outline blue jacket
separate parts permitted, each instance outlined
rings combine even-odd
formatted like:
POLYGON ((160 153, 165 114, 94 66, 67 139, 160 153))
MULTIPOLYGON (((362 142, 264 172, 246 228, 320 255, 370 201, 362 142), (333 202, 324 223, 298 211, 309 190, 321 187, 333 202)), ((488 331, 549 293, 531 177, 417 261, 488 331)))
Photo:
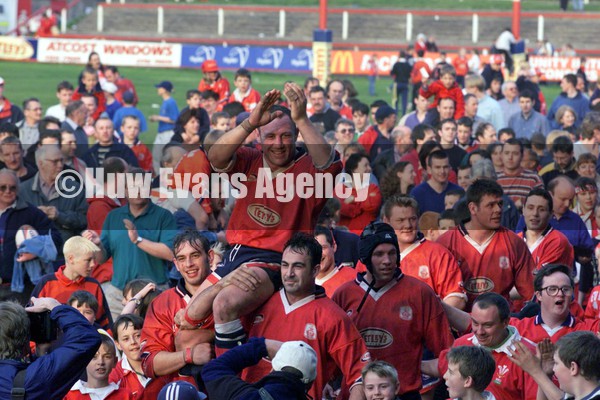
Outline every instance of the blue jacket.
POLYGON ((27 368, 25 379, 25 398, 29 400, 46 400, 63 398, 81 375, 101 344, 100 334, 78 311, 69 306, 62 305, 54 308, 50 315, 52 319, 57 321, 63 332, 63 344, 52 352, 39 358, 30 364, 15 360, 0 360, 0 399, 10 399, 13 385, 13 380, 18 371, 27 368))
POLYGON ((4 234, 0 239, 0 277, 4 283, 11 282, 12 278, 14 259, 17 248, 16 249, 15 237, 17 230, 24 224, 30 225, 37 230, 40 235, 46 235, 51 234, 54 243, 57 249, 62 249, 63 242, 60 232, 51 220, 40 210, 29 204, 20 197, 17 197, 17 201, 15 207, 6 211, 7 215, 4 234))
POLYGON ((560 127, 556 119, 556 113, 562 105, 567 105, 573 108, 576 113, 575 127, 579 127, 581 124, 585 116, 590 110, 590 103, 588 99, 579 92, 577 94, 574 98, 569 98, 563 91, 553 102, 549 111, 548 112, 547 117, 550 123, 552 129, 559 129, 560 127))
POLYGON ((305 386, 298 378, 287 372, 272 372, 260 381, 254 384, 247 383, 237 376, 244 368, 257 364, 262 358, 268 356, 264 338, 250 338, 247 344, 233 348, 217 358, 210 361, 202 370, 202 377, 210 399, 225 400, 262 400, 259 390, 263 387, 275 400, 293 400, 306 399, 305 386))

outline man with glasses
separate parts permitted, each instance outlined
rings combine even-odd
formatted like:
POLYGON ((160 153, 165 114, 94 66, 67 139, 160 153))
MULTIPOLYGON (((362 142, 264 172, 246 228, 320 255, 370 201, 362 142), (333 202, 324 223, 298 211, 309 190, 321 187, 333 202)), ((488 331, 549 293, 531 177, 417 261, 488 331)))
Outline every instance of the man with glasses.
MULTIPOLYGON (((66 177, 62 174, 64 163, 63 155, 58 145, 41 145, 36 152, 36 162, 38 169, 38 173, 22 184, 22 195, 24 200, 35 206, 57 225, 64 241, 75 235, 79 234, 87 225, 86 215, 88 206, 85 196, 85 190, 81 190, 79 183, 66 177)), ((58 262, 62 262, 62 250, 59 248, 59 258, 58 262)))
POLYGON ((568 266, 560 264, 548 264, 538 271, 534 279, 535 296, 540 305, 540 311, 536 316, 522 319, 511 319, 511 325, 515 326, 521 334, 536 343, 548 338, 554 343, 563 336, 573 331, 588 330, 597 333, 600 320, 591 320, 581 321, 574 317, 571 312, 574 296, 574 282, 568 266))
POLYGON ((344 150, 351 142, 352 144, 355 134, 355 126, 352 120, 341 118, 336 122, 335 127, 335 135, 334 135, 336 142, 335 148, 340 154, 344 154, 344 150))
POLYGON ((39 123, 42 117, 42 108, 39 99, 31 97, 33 98, 26 99, 23 103, 23 107, 25 118, 16 125, 19 127, 19 137, 25 151, 39 140, 39 123))
POLYGON ((59 232, 52 221, 40 210, 26 202, 20 195, 18 179, 14 172, 4 169, 0 173, 0 241, 2 245, 0 249, 0 301, 15 300, 23 305, 27 303, 34 285, 26 278, 24 283, 26 287, 22 293, 11 292, 11 284, 15 254, 17 249, 15 238, 17 232, 22 225, 30 225, 41 235, 46 235, 50 233, 57 248, 62 248, 62 240, 59 232))

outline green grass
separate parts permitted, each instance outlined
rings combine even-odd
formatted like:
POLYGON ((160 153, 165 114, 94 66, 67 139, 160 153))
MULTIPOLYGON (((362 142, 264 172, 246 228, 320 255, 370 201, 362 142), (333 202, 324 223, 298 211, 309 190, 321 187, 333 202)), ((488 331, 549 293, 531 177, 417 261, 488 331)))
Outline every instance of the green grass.
MULTIPOLYGON (((391 2, 388 0, 328 0, 328 6, 332 8, 339 7, 374 8, 415 9, 465 10, 489 10, 508 11, 512 10, 512 0, 424 0, 420 1, 408 0, 395 0, 391 2)), ((201 3, 225 5, 262 5, 285 6, 319 6, 319 0, 209 0, 201 3)), ((559 11, 558 0, 522 0, 522 10, 527 11, 559 11)), ((596 0, 590 0, 590 4, 584 6, 586 11, 600 11, 600 3, 596 0)))
MULTIPOLYGON (((0 62, 0 74, 5 80, 5 96, 10 100, 20 106, 23 100, 30 97, 38 97, 45 109, 58 102, 55 96, 56 86, 60 81, 67 80, 75 84, 82 67, 76 65, 48 64, 28 62, 0 62)), ((185 91, 196 88, 201 77, 200 70, 184 69, 167 69, 119 67, 121 74, 132 80, 136 87, 140 101, 138 107, 147 116, 158 113, 158 107, 161 102, 153 85, 163 80, 169 80, 174 84, 175 90, 173 95, 181 109, 185 104, 185 91)), ((282 89, 283 83, 289 80, 294 81, 302 85, 307 75, 295 75, 253 72, 253 86, 262 93, 274 88, 282 89)), ((390 78, 384 77, 377 81, 376 89, 378 96, 374 97, 368 95, 368 83, 366 77, 350 77, 359 93, 359 99, 368 104, 379 98, 390 101, 390 95, 385 91, 390 82, 390 78)), ((556 84, 542 87, 549 106, 559 92, 559 88, 556 84)), ((149 130, 140 138, 146 143, 152 143, 157 125, 149 122, 149 130)), ((224 75, 232 82, 234 73, 225 71, 224 75)))

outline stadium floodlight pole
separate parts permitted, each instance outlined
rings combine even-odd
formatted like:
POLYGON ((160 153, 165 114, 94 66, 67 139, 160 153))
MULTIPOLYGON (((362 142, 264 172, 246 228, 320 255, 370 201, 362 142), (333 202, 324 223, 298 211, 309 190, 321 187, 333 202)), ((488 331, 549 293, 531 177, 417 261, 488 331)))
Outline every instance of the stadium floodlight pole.
POLYGON ((327 0, 318 0, 320 1, 319 12, 319 29, 323 30, 327 29, 327 0))
POLYGON ((521 13, 521 0, 513 0, 513 5, 512 28, 512 32, 516 39, 520 38, 521 13))

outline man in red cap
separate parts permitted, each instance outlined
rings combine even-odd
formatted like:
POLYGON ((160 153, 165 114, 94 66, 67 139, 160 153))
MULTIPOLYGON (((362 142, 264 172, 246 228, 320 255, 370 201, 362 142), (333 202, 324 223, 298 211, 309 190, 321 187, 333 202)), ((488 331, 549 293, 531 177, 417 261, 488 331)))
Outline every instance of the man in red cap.
POLYGON ((203 79, 199 82, 198 89, 201 92, 208 90, 211 90, 219 94, 219 98, 218 111, 221 111, 222 107, 227 103, 230 95, 230 85, 227 79, 220 74, 218 65, 215 59, 205 60, 202 66, 203 79))

